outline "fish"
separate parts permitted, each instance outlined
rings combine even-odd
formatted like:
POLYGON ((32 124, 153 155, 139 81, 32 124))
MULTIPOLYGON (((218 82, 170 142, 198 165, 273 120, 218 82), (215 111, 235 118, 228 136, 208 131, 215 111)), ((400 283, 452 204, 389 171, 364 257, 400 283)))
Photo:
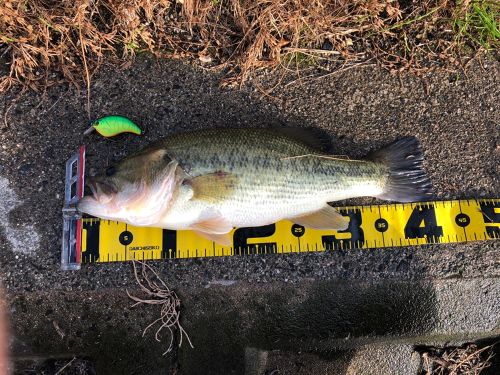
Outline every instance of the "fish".
POLYGON ((191 230, 206 238, 223 245, 231 245, 230 232, 235 228, 264 226, 286 219, 307 228, 318 229, 347 230, 350 219, 342 215, 328 203, 358 197, 373 197, 388 201, 407 202, 426 200, 431 194, 431 182, 423 167, 423 151, 417 138, 410 136, 404 137, 358 160, 339 157, 325 151, 325 139, 311 128, 275 128, 216 128, 178 133, 164 138, 108 167, 103 173, 87 178, 86 183, 92 193, 84 196, 76 206, 80 212, 96 217, 124 222, 134 226, 155 227, 173 230, 191 230))

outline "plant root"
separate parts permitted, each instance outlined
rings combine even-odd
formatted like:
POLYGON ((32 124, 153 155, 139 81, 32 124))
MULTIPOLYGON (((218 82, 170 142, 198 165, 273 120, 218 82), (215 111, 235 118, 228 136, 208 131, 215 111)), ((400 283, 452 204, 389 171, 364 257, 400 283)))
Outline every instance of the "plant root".
POLYGON ((165 355, 172 351, 174 343, 174 330, 176 329, 180 332, 179 347, 181 347, 184 335, 192 349, 194 347, 189 336, 180 323, 180 300, 174 291, 172 291, 159 276, 155 270, 144 262, 139 261, 133 261, 134 275, 137 283, 142 291, 147 295, 146 299, 131 295, 127 289, 127 295, 136 302, 132 307, 142 304, 153 305, 161 305, 160 317, 148 325, 144 330, 142 336, 144 336, 149 329, 158 324, 159 326, 156 331, 155 336, 156 341, 160 342, 160 334, 162 330, 167 329, 169 333, 170 339, 168 349, 162 354, 165 355), (136 262, 142 265, 141 271, 139 276, 136 262))

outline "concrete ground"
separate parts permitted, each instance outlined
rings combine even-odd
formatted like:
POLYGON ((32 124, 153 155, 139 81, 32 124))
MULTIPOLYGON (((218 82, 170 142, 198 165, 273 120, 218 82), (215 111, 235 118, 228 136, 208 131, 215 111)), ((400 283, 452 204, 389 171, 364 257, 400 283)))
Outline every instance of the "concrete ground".
POLYGON ((418 374, 422 367, 418 348, 427 345, 449 345, 478 340, 493 340, 500 335, 500 241, 421 247, 330 252, 322 254, 248 256, 240 258, 173 260, 153 263, 163 278, 182 298, 182 320, 196 348, 186 346, 163 357, 167 338, 158 344, 150 333, 142 337, 142 329, 159 315, 154 307, 132 307, 125 290, 137 290, 130 264, 87 265, 77 272, 61 272, 60 259, 64 162, 85 141, 89 171, 97 170, 157 138, 182 130, 219 126, 264 126, 271 123, 318 127, 330 134, 335 153, 359 157, 400 137, 411 134, 419 138, 425 151, 425 166, 433 182, 436 199, 500 197, 500 63, 486 61, 475 63, 465 76, 434 74, 422 80, 411 76, 398 77, 374 67, 354 69, 320 79, 278 88, 271 96, 263 96, 251 84, 240 90, 219 88, 217 76, 177 61, 156 62, 143 57, 126 70, 107 69, 93 79, 90 98, 91 118, 121 113, 147 129, 143 138, 125 134, 107 141, 94 134, 85 138, 81 135, 88 126, 86 91, 64 86, 50 88, 45 93, 5 94, 0 98, 0 235, 0 259, 2 282, 9 300, 15 362, 18 374, 52 374, 75 358, 65 371, 76 374, 259 374, 418 374))

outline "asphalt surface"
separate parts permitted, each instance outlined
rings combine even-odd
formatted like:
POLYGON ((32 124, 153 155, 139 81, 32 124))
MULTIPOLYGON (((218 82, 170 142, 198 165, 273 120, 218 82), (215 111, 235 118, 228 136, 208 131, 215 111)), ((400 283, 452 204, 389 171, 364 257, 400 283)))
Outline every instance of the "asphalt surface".
MULTIPOLYGON (((89 265, 76 272, 61 272, 60 255, 65 160, 84 142, 87 148, 87 166, 91 173, 159 138, 178 131, 217 126, 263 126, 274 123, 322 128, 331 138, 333 150, 338 154, 360 157, 403 136, 413 135, 421 141, 425 155, 425 167, 431 178, 436 199, 500 197, 500 64, 496 62, 473 63, 467 75, 434 74, 422 79, 411 76, 396 76, 374 67, 354 69, 320 79, 279 87, 268 97, 250 84, 239 90, 219 87, 218 76, 177 61, 156 62, 143 57, 126 70, 107 69, 93 78, 90 97, 91 119, 117 113, 131 118, 147 131, 143 136, 123 135, 107 140, 96 135, 82 136, 89 124, 86 91, 64 86, 50 88, 44 93, 5 94, 0 97, 0 263, 4 288, 13 299, 42 292, 44 301, 57 300, 62 296, 87 291, 121 293, 135 284, 129 264, 89 265)), ((489 278, 493 280, 492 289, 498 288, 500 242, 489 242, 361 251, 339 251, 320 254, 281 256, 251 256, 240 258, 173 260, 155 262, 163 277, 173 288, 203 288, 216 280, 233 280, 252 283, 274 282, 294 284, 298 289, 305 280, 408 280, 489 278)), ((338 203, 377 202, 368 199, 338 203)), ((490 316, 491 322, 498 322, 499 316, 490 316)), ((264 74, 260 79, 264 82, 269 78, 264 74)))
MULTIPOLYGON (((423 81, 414 77, 398 78, 375 68, 353 70, 298 86, 291 85, 274 93, 280 99, 260 98, 259 92, 250 88, 240 91, 219 88, 217 77, 176 61, 155 62, 147 59, 124 71, 108 71, 93 79, 90 102, 92 119, 111 114, 121 114, 129 117, 146 129, 145 136, 124 135, 107 140, 95 134, 83 138, 82 133, 88 126, 85 91, 61 87, 53 88, 42 94, 26 93, 17 99, 12 95, 4 95, 0 104, 5 122, 0 125, 0 175, 19 202, 3 210, 2 219, 0 263, 5 271, 4 282, 7 290, 34 290, 110 287, 131 281, 128 265, 90 266, 77 273, 59 272, 64 163, 84 141, 87 147, 88 169, 91 173, 157 139, 177 131, 217 126, 261 126, 277 122, 299 126, 314 126, 325 130, 331 137, 334 151, 357 158, 402 136, 413 135, 420 139, 425 153, 425 167, 431 177, 437 199, 488 197, 500 197, 500 109, 498 105, 500 76, 498 63, 484 63, 485 67, 476 67, 465 77, 434 76, 423 81)), ((499 270, 494 261, 498 242, 484 242, 475 244, 443 245, 421 248, 343 252, 287 257, 252 257, 245 259, 180 260, 161 262, 169 271, 166 277, 178 284, 202 284, 214 279, 231 279, 255 281, 278 280, 297 281, 301 278, 373 278, 398 277, 411 278, 498 275, 499 270)))

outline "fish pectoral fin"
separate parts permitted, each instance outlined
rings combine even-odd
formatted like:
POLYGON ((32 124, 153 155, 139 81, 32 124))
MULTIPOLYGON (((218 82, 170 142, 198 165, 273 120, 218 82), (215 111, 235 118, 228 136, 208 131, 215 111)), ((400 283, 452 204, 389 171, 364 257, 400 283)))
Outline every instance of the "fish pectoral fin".
POLYGON ((305 215, 297 217, 291 218, 290 221, 308 228, 324 230, 328 229, 339 230, 347 230, 349 223, 349 219, 343 216, 335 209, 328 205, 323 208, 315 212, 305 215))
POLYGON ((203 175, 201 175, 184 181, 191 186, 193 191, 193 195, 192 199, 198 199, 213 202, 218 202, 227 198, 233 191, 239 179, 233 174, 221 171, 216 172, 203 175))
POLYGON ((220 245, 225 246, 230 246, 232 245, 232 241, 231 237, 228 233, 224 233, 220 234, 203 232, 203 231, 194 230, 195 233, 203 237, 220 245))
POLYGON ((190 227, 193 230, 213 234, 225 234, 230 232, 233 228, 229 221, 220 215, 214 215, 207 219, 204 219, 195 223, 191 224, 190 227))

